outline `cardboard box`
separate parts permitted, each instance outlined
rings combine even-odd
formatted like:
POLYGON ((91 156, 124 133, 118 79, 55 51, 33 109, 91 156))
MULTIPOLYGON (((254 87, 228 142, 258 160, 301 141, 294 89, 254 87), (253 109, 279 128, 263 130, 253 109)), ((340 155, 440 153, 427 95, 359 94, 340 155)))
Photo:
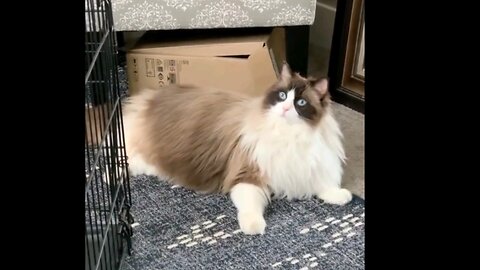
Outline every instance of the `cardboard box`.
POLYGON ((145 88, 157 89, 170 84, 192 84, 198 86, 245 93, 254 96, 261 95, 276 81, 279 74, 278 70, 285 58, 284 33, 283 28, 274 28, 273 30, 244 34, 235 34, 234 29, 225 35, 187 35, 162 38, 162 35, 148 34, 141 38, 134 48, 127 53, 127 67, 130 95, 134 95, 145 88))

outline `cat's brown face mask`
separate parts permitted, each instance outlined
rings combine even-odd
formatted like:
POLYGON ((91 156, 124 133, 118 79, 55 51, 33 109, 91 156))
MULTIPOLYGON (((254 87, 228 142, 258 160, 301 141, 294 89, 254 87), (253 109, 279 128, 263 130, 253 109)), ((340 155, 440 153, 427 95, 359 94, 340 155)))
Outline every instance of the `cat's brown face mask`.
POLYGON ((288 122, 293 124, 301 121, 305 121, 311 125, 318 124, 325 112, 331 101, 328 91, 328 83, 327 79, 304 78, 297 73, 292 73, 288 65, 284 63, 280 78, 278 82, 268 90, 264 100, 264 107, 267 112, 284 119, 288 122))

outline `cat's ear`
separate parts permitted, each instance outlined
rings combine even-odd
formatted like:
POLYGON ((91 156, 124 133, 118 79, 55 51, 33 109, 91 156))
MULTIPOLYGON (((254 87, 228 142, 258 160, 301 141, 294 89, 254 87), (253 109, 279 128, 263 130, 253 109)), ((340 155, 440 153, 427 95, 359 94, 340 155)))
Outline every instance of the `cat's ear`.
POLYGON ((323 79, 315 80, 310 80, 311 85, 314 90, 318 93, 321 99, 328 93, 328 79, 326 78, 321 78, 323 79))
POLYGON ((289 63, 283 62, 283 63, 281 72, 281 76, 280 77, 282 82, 289 84, 288 83, 290 82, 292 75, 292 73, 290 68, 288 64, 289 63))

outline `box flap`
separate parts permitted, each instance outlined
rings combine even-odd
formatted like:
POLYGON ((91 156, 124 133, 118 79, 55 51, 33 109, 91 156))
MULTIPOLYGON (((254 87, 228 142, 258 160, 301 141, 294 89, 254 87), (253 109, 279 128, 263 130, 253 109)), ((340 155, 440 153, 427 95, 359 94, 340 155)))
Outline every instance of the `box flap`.
POLYGON ((274 28, 270 37, 270 38, 267 43, 268 45, 272 63, 277 73, 278 76, 279 74, 279 70, 286 59, 285 35, 285 31, 284 28, 274 28))
POLYGON ((221 37, 210 35, 205 35, 200 37, 196 36, 168 37, 162 38, 161 36, 152 34, 145 36, 129 51, 133 53, 155 54, 174 55, 197 56, 238 56, 242 55, 246 56, 250 55, 263 46, 269 40, 269 33, 259 33, 254 35, 236 36, 231 35, 221 37))
POLYGON ((254 84, 255 92, 256 94, 263 95, 268 88, 277 80, 277 72, 276 67, 272 65, 274 61, 271 57, 269 48, 268 49, 267 45, 253 54, 248 58, 248 63, 250 75, 254 84))

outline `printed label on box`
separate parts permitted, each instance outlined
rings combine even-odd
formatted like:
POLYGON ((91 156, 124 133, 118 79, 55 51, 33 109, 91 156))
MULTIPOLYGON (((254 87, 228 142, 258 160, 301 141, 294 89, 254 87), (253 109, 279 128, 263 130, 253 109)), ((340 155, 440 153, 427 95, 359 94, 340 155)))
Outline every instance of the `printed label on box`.
POLYGON ((171 59, 167 59, 162 62, 162 61, 158 59, 157 62, 157 77, 160 81, 158 83, 160 87, 167 85, 174 84, 176 84, 180 82, 179 77, 179 73, 181 70, 181 65, 184 64, 188 64, 188 60, 176 61, 178 60, 171 59))
POLYGON ((146 76, 149 77, 155 77, 155 62, 153 58, 146 58, 146 76))

